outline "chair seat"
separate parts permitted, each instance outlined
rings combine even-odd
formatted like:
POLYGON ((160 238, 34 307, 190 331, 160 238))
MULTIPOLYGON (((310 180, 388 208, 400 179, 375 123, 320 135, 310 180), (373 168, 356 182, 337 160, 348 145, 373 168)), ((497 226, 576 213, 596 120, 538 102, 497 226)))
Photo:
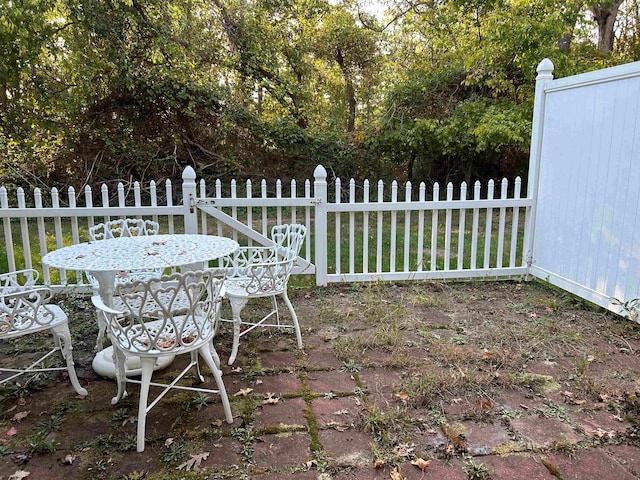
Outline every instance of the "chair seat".
POLYGON ((175 326, 163 320, 156 320, 135 325, 128 329, 116 332, 112 336, 112 341, 116 341, 120 348, 128 353, 142 357, 146 356, 151 357, 160 355, 164 356, 169 353, 176 354, 185 353, 197 349, 209 341, 212 334, 213 325, 202 322, 199 322, 203 328, 200 332, 192 317, 180 316, 173 316, 175 326))
POLYGON ((13 317, 13 322, 11 322, 6 314, 0 316, 0 338, 6 339, 19 337, 28 334, 50 329, 67 322, 67 316, 59 306, 50 304, 45 307, 42 306, 38 307, 35 319, 29 316, 19 314, 13 317))

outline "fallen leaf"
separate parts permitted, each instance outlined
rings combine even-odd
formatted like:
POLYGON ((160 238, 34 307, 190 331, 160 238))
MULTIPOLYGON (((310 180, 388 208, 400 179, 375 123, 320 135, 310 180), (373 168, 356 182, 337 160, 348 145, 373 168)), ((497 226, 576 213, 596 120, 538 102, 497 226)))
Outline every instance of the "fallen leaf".
POLYGON ((26 471, 18 470, 12 475, 7 479, 10 480, 20 480, 25 478, 30 475, 30 472, 26 471))
POLYGON ((30 411, 22 411, 24 412, 19 412, 14 415, 11 419, 11 421, 13 421, 18 422, 18 423, 29 415, 30 411))
POLYGON ((491 352, 485 348, 482 352, 482 358, 486 360, 490 358, 491 354, 491 352))
POLYGON ((378 459, 374 461, 374 468, 377 469, 381 468, 383 467, 385 463, 384 460, 378 459))
POLYGON ((400 472, 398 468, 396 466, 390 473, 390 478, 393 480, 404 480, 404 479, 400 472))
POLYGON ((129 473, 126 477, 129 480, 137 480, 141 479, 145 477, 147 472, 145 471, 137 471, 137 470, 129 473))
POLYGON ((431 428, 427 430, 426 433, 431 434, 432 434, 432 435, 437 433, 437 431, 435 429, 431 428))
POLYGON ((529 410, 531 408, 526 405, 522 404, 518 405, 521 406, 519 407, 525 410, 529 410))
POLYGON ((455 399, 451 399, 450 403, 453 404, 457 405, 461 403, 462 402, 462 398, 453 398, 455 399))
POLYGON ((164 446, 167 447, 168 447, 174 443, 174 438, 167 438, 165 441, 164 446))
POLYGON ((586 360, 588 360, 586 361, 590 363, 594 361, 595 361, 595 356, 591 355, 590 355, 588 356, 587 356, 586 360))
POLYGON ((355 397, 354 399, 356 406, 361 406, 362 403, 361 402, 359 398, 355 397))
POLYGON ((242 371, 242 367, 238 366, 239 367, 233 367, 231 370, 232 373, 240 373, 242 371))
POLYGON ((75 460, 77 457, 76 455, 68 454, 61 461, 62 464, 71 465, 72 465, 75 460))
POLYGON ((18 432, 16 428, 15 427, 11 427, 6 433, 7 436, 13 436, 17 435, 18 432))
POLYGON ((211 452, 205 452, 195 455, 190 455, 190 459, 178 466, 177 469, 180 470, 190 471, 194 469, 198 469, 200 466, 202 461, 207 459, 210 453, 211 452))
POLYGON ((396 394, 395 393, 395 397, 399 398, 401 401, 406 402, 409 398, 409 394, 407 391, 403 390, 396 394))
POLYGON ((333 421, 331 421, 326 424, 326 427, 331 428, 337 431, 342 432, 349 430, 349 426, 333 421))
POLYGON ((333 415, 346 415, 350 413, 351 412, 347 409, 342 409, 333 412, 333 415))
POLYGON ((262 405, 273 405, 278 403, 279 402, 279 398, 274 395, 276 394, 269 392, 267 393, 266 393, 263 402, 262 400, 262 405))
POLYGON ((19 398, 17 403, 18 403, 19 406, 23 406, 27 403, 25 398, 21 397, 22 398, 19 398))
POLYGON ((12 412, 12 411, 17 409, 18 405, 15 405, 13 406, 6 411, 5 413, 9 413, 12 412))
POLYGON ((492 401, 488 398, 484 397, 476 399, 476 403, 477 407, 481 410, 486 411, 491 410, 493 406, 493 405, 492 401))
POLYGON ((212 425, 216 427, 221 427, 223 425, 223 421, 219 419, 216 420, 211 422, 211 426, 212 425))
POLYGON ((431 465, 432 461, 430 460, 425 460, 419 457, 415 460, 411 460, 411 464, 419 468, 423 471, 431 465))
POLYGON ((259 385, 263 383, 263 381, 259 379, 257 379, 255 383, 257 384, 255 385, 259 385))
POLYGON ((250 393, 254 391, 253 390, 252 388, 245 388, 241 389, 232 396, 246 396, 250 393))
POLYGON ((582 405, 586 403, 586 400, 582 399, 574 399, 573 401, 572 399, 570 403, 574 405, 582 405))

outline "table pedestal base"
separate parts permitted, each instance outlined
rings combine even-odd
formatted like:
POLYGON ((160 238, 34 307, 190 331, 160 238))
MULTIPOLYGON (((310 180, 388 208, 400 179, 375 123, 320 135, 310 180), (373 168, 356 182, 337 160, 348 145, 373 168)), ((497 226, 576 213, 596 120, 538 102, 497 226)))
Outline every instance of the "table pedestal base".
MULTIPOLYGON (((110 346, 97 353, 92 363, 92 367, 97 374, 103 377, 112 379, 116 379, 115 366, 113 360, 113 347, 110 346)), ((125 364, 126 376, 137 376, 141 375, 141 365, 138 357, 127 356, 125 364)), ((154 371, 160 370, 169 366, 173 361, 176 356, 169 356, 165 357, 159 357, 156 361, 154 371)))

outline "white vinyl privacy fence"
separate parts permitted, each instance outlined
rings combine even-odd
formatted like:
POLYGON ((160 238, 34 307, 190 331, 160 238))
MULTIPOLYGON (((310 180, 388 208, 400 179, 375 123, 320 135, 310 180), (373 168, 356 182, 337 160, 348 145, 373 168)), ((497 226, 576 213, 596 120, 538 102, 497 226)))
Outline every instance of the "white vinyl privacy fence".
POLYGON ((553 65, 546 59, 538 67, 529 181, 534 200, 531 229, 531 274, 604 307, 617 311, 610 298, 627 301, 640 297, 640 62, 555 80, 552 76, 553 65))

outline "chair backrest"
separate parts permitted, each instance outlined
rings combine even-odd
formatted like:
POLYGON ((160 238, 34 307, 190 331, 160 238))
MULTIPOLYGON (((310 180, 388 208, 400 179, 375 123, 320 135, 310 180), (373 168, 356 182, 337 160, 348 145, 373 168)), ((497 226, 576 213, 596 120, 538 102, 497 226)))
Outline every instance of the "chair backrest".
POLYGON ((271 238, 276 246, 279 254, 288 259, 292 256, 297 257, 299 253, 306 236, 307 230, 305 226, 300 224, 283 224, 274 226, 271 231, 271 238))
POLYGON ((126 310, 120 315, 111 317, 108 325, 112 338, 124 350, 136 354, 147 354, 154 355, 173 352, 183 349, 191 350, 210 340, 213 336, 217 304, 223 280, 214 276, 214 272, 209 270, 173 274, 147 280, 138 280, 116 286, 115 293, 122 301, 126 310))
POLYGON ((37 287, 37 288, 18 290, 7 293, 0 292, 0 338, 8 338, 21 335, 30 330, 35 331, 47 328, 56 317, 56 315, 47 305, 53 294, 51 289, 44 287, 37 287))
POLYGON ((142 219, 127 218, 125 219, 120 219, 98 224, 89 229, 89 236, 91 241, 101 240, 114 238, 140 236, 145 235, 156 235, 159 231, 159 224, 154 221, 142 219))

